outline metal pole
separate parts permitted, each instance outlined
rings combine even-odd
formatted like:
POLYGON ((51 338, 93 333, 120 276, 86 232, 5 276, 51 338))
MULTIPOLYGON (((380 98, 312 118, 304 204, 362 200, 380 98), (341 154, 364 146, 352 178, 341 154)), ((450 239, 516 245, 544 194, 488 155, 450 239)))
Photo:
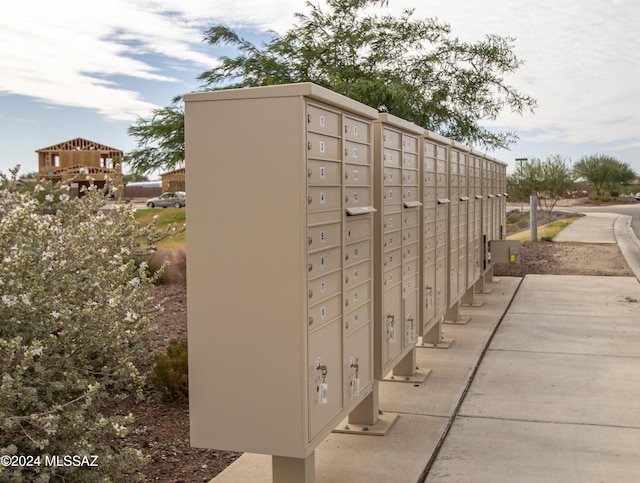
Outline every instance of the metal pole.
MULTIPOLYGON (((528 158, 516 158, 515 161, 519 164, 520 168, 519 177, 519 184, 521 184, 522 180, 522 163, 528 161, 528 158)), ((523 202, 522 193, 520 193, 521 203, 521 209, 520 211, 522 214, 523 210, 523 202)))
POLYGON ((538 237, 537 236, 537 196, 532 195, 530 198, 530 234, 531 232, 530 241, 537 241, 538 237))

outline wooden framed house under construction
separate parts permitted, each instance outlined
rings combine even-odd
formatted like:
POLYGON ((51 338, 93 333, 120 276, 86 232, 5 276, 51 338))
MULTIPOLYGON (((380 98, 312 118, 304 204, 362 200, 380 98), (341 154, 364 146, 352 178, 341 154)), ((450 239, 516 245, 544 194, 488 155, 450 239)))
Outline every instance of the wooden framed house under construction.
POLYGON ((65 142, 37 150, 38 156, 38 180, 44 179, 52 181, 71 181, 71 189, 81 196, 83 186, 89 186, 91 178, 97 187, 104 187, 107 177, 113 178, 115 186, 122 186, 122 169, 121 164, 124 153, 120 150, 88 140, 81 138, 76 138, 65 142))
POLYGON ((184 167, 165 173, 161 174, 162 188, 163 193, 167 192, 186 191, 186 180, 185 182, 186 171, 184 167))

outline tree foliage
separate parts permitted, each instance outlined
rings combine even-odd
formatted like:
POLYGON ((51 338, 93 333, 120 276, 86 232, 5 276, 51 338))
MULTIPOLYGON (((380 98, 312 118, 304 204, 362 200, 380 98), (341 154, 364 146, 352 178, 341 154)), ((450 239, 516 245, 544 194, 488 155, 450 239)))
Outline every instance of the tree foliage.
POLYGON ((135 223, 132 205, 117 204, 107 212, 103 212, 104 192, 91 186, 82 198, 71 196, 69 184, 50 184, 42 182, 20 187, 14 169, 12 179, 0 173, 0 426, 0 455, 28 455, 44 457, 48 455, 97 456, 97 467, 46 466, 43 459, 39 465, 21 467, 0 465, 0 481, 135 481, 145 457, 139 452, 126 447, 127 423, 133 419, 131 414, 109 415, 101 413, 106 402, 132 395, 140 396, 145 378, 140 366, 149 359, 148 334, 151 330, 150 321, 155 310, 147 291, 152 281, 144 264, 135 261, 142 252, 141 239, 153 243, 155 233, 135 223))
MULTIPOLYGON (((326 9, 307 1, 308 14, 296 13, 297 24, 282 35, 273 32, 269 41, 259 47, 242 38, 230 28, 222 25, 213 26, 206 32, 205 39, 212 46, 226 45, 236 49, 236 57, 221 57, 220 64, 200 75, 206 89, 237 88, 303 82, 312 82, 465 144, 491 148, 506 148, 518 138, 513 132, 492 132, 481 125, 482 121, 493 120, 505 109, 520 113, 535 109, 535 100, 519 92, 505 82, 505 77, 518 70, 523 62, 513 54, 513 38, 488 35, 481 41, 469 43, 452 36, 450 26, 433 19, 415 19, 413 9, 407 9, 399 16, 374 13, 378 8, 387 6, 387 0, 328 0, 326 9)), ((172 163, 176 159, 162 152, 172 148, 176 158, 183 156, 184 146, 178 142, 178 112, 175 105, 168 113, 161 110, 149 121, 141 120, 129 131, 148 147, 151 140, 157 141, 155 156, 151 150, 132 153, 128 158, 135 170, 144 170, 155 165, 152 159, 172 163), (167 130, 173 139, 167 139, 167 130)))
POLYGON ((137 123, 128 128, 128 133, 137 139, 137 148, 125 155, 124 162, 128 164, 134 173, 142 174, 157 171, 171 171, 184 161, 184 114, 180 95, 172 100, 172 105, 163 108, 154 110, 150 119, 139 118, 137 123))
POLYGON ((612 196, 616 196, 620 193, 621 185, 624 183, 633 181, 637 175, 629 165, 613 157, 606 155, 596 154, 594 155, 584 156, 574 165, 574 171, 577 177, 582 177, 593 184, 597 195, 601 196, 607 194, 612 196))
POLYGON ((547 214, 547 219, 551 221, 551 214, 558 200, 574 186, 573 174, 566 159, 559 154, 547 157, 544 162, 536 158, 519 163, 513 175, 508 176, 507 182, 511 190, 512 199, 522 199, 533 195, 537 197, 539 205, 547 214))

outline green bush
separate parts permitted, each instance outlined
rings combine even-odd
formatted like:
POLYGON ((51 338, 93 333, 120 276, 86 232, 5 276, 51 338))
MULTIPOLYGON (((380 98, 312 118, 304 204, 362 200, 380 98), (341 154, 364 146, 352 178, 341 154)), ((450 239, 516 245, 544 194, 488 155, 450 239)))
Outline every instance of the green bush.
POLYGON ((148 334, 152 331, 151 321, 157 309, 148 294, 148 288, 154 279, 148 275, 146 264, 135 264, 135 258, 145 256, 140 250, 140 240, 149 237, 152 229, 139 227, 133 216, 133 205, 119 204, 104 212, 104 192, 91 186, 81 198, 71 196, 69 184, 36 183, 28 188, 16 188, 17 168, 10 176, 0 175, 0 455, 29 455, 43 458, 47 455, 96 456, 97 467, 41 465, 21 467, 0 466, 0 481, 134 481, 140 479, 144 455, 126 446, 127 424, 133 420, 133 414, 104 415, 107 404, 133 394, 141 398, 145 379, 141 369, 149 360, 148 334))
POLYGON ((158 354, 154 355, 155 363, 154 370, 151 380, 152 384, 160 391, 166 400, 177 401, 188 398, 188 357, 187 340, 180 342, 172 339, 166 351, 166 355, 158 354))

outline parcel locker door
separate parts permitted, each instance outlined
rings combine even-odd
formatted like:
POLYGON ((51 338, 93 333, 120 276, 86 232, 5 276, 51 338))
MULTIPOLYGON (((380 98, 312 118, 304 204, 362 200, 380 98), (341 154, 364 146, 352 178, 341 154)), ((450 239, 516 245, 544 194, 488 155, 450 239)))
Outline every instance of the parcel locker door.
POLYGON ((309 437, 310 441, 321 432, 342 409, 343 405, 343 362, 342 345, 335 342, 342 340, 342 330, 341 319, 337 319, 308 336, 308 374, 309 386, 308 390, 309 410, 309 437))
POLYGON ((402 301, 402 284, 398 283, 384 289, 383 299, 383 308, 381 316, 381 320, 384 338, 383 343, 383 358, 382 362, 383 372, 388 372, 393 368, 387 365, 397 356, 402 352, 403 346, 402 301))

